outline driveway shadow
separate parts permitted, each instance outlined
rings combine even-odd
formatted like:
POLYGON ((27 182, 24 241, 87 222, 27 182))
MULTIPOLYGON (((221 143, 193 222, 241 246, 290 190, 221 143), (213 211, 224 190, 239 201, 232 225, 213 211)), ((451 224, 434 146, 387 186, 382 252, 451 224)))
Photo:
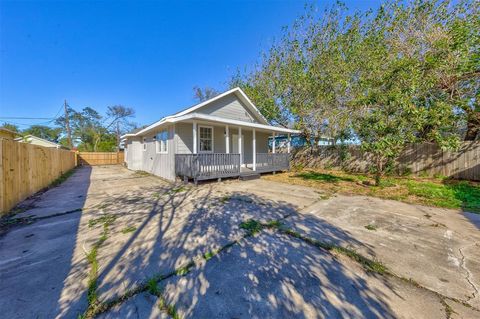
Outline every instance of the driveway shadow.
MULTIPOLYGON (((170 302, 174 303, 188 318, 257 318, 294 317, 303 318, 352 316, 394 318, 382 291, 369 285, 366 278, 346 267, 327 252, 308 245, 298 240, 293 240, 277 234, 270 234, 248 239, 221 253, 185 277, 175 276, 161 283, 170 302)), ((99 277, 101 281, 100 288, 103 300, 111 300, 155 275, 168 274, 192 260, 242 238, 245 234, 239 226, 241 222, 251 218, 262 221, 283 219, 308 223, 312 235, 324 237, 336 243, 353 243, 363 246, 346 232, 315 217, 301 215, 295 206, 283 201, 273 201, 251 194, 237 192, 226 194, 219 192, 213 184, 177 192, 167 189, 161 199, 155 200, 150 210, 131 236, 103 268, 99 277)), ((143 314, 148 313, 152 316, 157 313, 157 304, 146 305, 142 294, 143 301, 139 303, 143 314), (144 310, 150 306, 150 312, 144 310)), ((133 315, 129 312, 122 312, 122 304, 114 309, 115 316, 133 315)), ((144 196, 137 199, 143 204, 144 196)), ((388 283, 382 282, 383 287, 388 287, 388 283)), ((130 304, 124 309, 132 309, 130 304)))
POLYGON ((28 209, 24 212, 15 216, 27 218, 28 222, 15 225, 6 231, 0 239, 0 300, 1 318, 55 318, 63 308, 78 309, 84 308, 84 301, 78 297, 84 289, 80 278, 74 285, 67 287, 67 277, 74 276, 81 278, 83 274, 83 266, 74 262, 74 254, 77 243, 82 211, 90 183, 91 167, 83 167, 75 170, 74 174, 58 186, 36 195, 28 201, 28 209), (75 293, 66 298, 61 294, 66 288, 75 293))

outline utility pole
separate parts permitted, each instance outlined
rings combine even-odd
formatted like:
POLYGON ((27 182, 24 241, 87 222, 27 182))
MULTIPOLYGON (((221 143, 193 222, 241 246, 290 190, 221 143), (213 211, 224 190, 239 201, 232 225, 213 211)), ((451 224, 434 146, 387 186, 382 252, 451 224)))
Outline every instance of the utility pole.
POLYGON ((116 129, 117 145, 117 151, 121 150, 120 149, 120 134, 119 121, 117 121, 116 125, 116 129))
POLYGON ((67 136, 67 141, 70 148, 71 150, 73 147, 71 135, 71 132, 69 123, 68 110, 68 105, 66 100, 64 100, 65 121, 67 136))

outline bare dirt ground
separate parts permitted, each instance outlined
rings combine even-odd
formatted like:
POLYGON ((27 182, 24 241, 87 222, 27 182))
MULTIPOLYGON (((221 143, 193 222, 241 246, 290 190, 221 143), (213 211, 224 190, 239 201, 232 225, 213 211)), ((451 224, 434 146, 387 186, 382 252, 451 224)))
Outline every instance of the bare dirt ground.
POLYGON ((354 318, 476 318, 480 316, 480 216, 457 211, 419 206, 361 196, 335 196, 327 199, 316 189, 261 180, 242 182, 205 183, 197 187, 168 183, 156 177, 130 171, 118 166, 79 168, 66 182, 25 203, 25 210, 4 221, 0 238, 0 308, 4 318, 67 318, 90 317, 113 318, 125 317, 138 318, 178 317, 195 318, 354 318), (241 223, 249 220, 260 228, 253 231, 241 223))

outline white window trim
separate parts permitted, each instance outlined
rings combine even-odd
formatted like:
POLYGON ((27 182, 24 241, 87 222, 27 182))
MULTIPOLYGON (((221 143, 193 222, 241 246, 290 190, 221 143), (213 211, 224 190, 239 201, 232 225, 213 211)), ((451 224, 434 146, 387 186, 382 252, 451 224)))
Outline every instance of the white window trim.
POLYGON ((155 136, 155 141, 156 153, 159 154, 168 154, 168 142, 170 134, 169 135, 169 130, 168 128, 158 132, 155 136), (164 140, 159 140, 157 139, 157 135, 162 133, 165 132, 167 136, 167 138, 165 141, 165 151, 162 151, 161 148, 161 142, 164 140))
POLYGON ((142 149, 145 153, 147 147, 147 143, 146 145, 147 140, 146 138, 142 138, 142 149))
POLYGON ((199 125, 198 126, 198 136, 197 141, 198 153, 214 153, 214 128, 213 126, 199 125), (206 128, 211 129, 212 150, 210 151, 202 151, 200 148, 201 132, 200 134, 201 128, 206 128))

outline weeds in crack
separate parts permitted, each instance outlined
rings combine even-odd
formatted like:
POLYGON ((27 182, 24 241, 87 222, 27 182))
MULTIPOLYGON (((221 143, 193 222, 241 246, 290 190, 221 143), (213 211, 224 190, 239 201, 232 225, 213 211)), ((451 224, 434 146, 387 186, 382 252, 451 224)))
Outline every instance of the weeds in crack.
POLYGON ((137 228, 133 226, 128 226, 124 228, 121 231, 121 233, 126 234, 132 232, 134 232, 137 228))
POLYGON ((275 229, 281 233, 301 240, 315 247, 338 253, 346 256, 361 264, 367 271, 383 274, 388 272, 387 268, 381 263, 375 260, 372 260, 359 254, 353 250, 326 242, 316 240, 305 236, 293 230, 286 228, 279 220, 274 220, 267 223, 262 223, 253 219, 250 219, 240 224, 240 228, 245 229, 249 235, 252 235, 259 232, 264 228, 275 229))
POLYGON ((384 265, 381 262, 367 258, 350 249, 346 248, 326 242, 319 241, 305 236, 293 230, 286 228, 282 223, 277 220, 271 221, 267 223, 263 223, 253 220, 248 220, 248 225, 260 225, 260 230, 266 228, 275 229, 284 234, 301 240, 316 247, 342 254, 354 260, 363 266, 368 271, 395 278, 412 285, 418 288, 432 293, 438 297, 445 308, 447 319, 452 317, 450 316, 456 312, 446 302, 446 300, 450 300, 480 313, 480 310, 464 301, 451 297, 446 296, 423 286, 411 278, 406 278, 398 275, 392 272, 384 265))
POLYGON ((247 231, 247 235, 250 236, 254 235, 259 232, 263 229, 263 225, 260 222, 253 219, 250 219, 240 224, 240 228, 245 230, 247 231))
POLYGON ((55 187, 61 184, 67 180, 75 171, 75 168, 73 168, 66 172, 61 175, 53 181, 52 181, 48 187, 49 188, 55 187))
POLYGON ((112 214, 105 214, 101 216, 93 219, 88 220, 88 224, 89 228, 92 228, 99 224, 107 225, 109 226, 115 221, 116 217, 112 214))
POLYGON ((178 313, 176 308, 175 305, 171 304, 168 303, 162 291, 158 286, 158 282, 153 279, 150 279, 147 283, 147 288, 149 293, 157 297, 158 297, 158 306, 160 310, 165 312, 174 319, 179 319, 181 318, 178 313))
MULTIPOLYGON (((156 291, 156 285, 160 282, 174 276, 183 276, 189 273, 195 265, 194 259, 185 265, 176 269, 170 273, 164 274, 158 274, 151 277, 147 278, 143 284, 141 284, 115 299, 93 305, 88 308, 85 313, 81 315, 81 319, 89 319, 107 311, 113 307, 122 303, 128 299, 140 293, 148 291, 149 292, 156 291)), ((214 256, 240 242, 237 240, 228 243, 220 248, 203 254, 199 257, 208 261, 210 259, 214 256)), ((175 308, 173 308, 166 306, 165 311, 174 318, 180 318, 176 312, 175 308)), ((163 302, 160 299, 160 304, 163 302)))
POLYGON ((182 267, 178 268, 175 272, 176 275, 179 276, 183 276, 189 273, 190 272, 192 267, 195 266, 195 263, 192 261, 191 260, 188 264, 182 267))
POLYGON ((444 306, 444 309, 446 317, 448 319, 452 318, 453 313, 454 314, 457 314, 453 309, 445 300, 445 298, 440 296, 439 299, 440 299, 440 303, 444 306))
POLYGON ((90 265, 90 269, 88 278, 87 291, 87 299, 89 307, 90 308, 96 307, 99 303, 97 290, 98 286, 98 272, 99 266, 97 257, 98 251, 102 244, 106 241, 108 237, 109 227, 115 220, 115 216, 107 214, 97 218, 89 221, 89 227, 93 227, 99 223, 103 223, 103 230, 101 235, 97 241, 93 245, 90 251, 86 255, 87 260, 90 265))

